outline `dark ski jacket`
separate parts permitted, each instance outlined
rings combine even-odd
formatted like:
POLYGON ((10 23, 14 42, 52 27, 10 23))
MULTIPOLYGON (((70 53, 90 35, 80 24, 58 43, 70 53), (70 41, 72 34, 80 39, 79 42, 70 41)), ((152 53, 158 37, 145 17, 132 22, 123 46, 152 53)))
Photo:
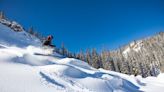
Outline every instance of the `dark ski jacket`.
POLYGON ((51 40, 45 40, 43 43, 43 45, 48 45, 46 46, 51 45, 51 40))
POLYGON ((43 46, 44 46, 57 47, 55 46, 54 44, 53 46, 51 41, 53 40, 46 40, 43 42, 43 46))
POLYGON ((43 42, 43 46, 46 46, 55 47, 55 45, 52 45, 52 42, 53 36, 49 35, 51 36, 46 37, 48 38, 43 42))

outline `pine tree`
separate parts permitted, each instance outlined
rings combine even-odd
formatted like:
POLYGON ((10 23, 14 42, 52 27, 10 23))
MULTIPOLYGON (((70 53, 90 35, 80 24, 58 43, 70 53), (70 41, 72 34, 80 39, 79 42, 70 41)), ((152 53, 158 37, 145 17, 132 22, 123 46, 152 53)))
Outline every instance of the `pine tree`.
POLYGON ((75 58, 78 59, 80 59, 80 53, 76 54, 75 58))
POLYGON ((1 10, 0 15, 0 19, 5 19, 5 16, 3 12, 1 10))
POLYGON ((28 33, 31 33, 29 34, 34 35, 34 32, 33 27, 31 27, 28 29, 28 33))
POLYGON ((64 43, 62 43, 60 51, 60 54, 64 56, 68 56, 68 50, 65 48, 64 43))
POLYGON ((109 52, 105 50, 103 50, 100 55, 101 55, 101 59, 103 66, 104 69, 111 70, 110 67, 111 69, 110 64, 109 52))
POLYGON ((79 59, 83 61, 85 61, 85 56, 82 50, 81 50, 79 54, 79 59))
POLYGON ((86 62, 89 64, 91 64, 91 60, 92 56, 91 58, 91 53, 89 49, 87 49, 86 52, 86 62))
POLYGON ((95 48, 94 50, 93 48, 92 53, 92 66, 98 69, 98 68, 102 68, 102 65, 101 58, 98 54, 95 48))

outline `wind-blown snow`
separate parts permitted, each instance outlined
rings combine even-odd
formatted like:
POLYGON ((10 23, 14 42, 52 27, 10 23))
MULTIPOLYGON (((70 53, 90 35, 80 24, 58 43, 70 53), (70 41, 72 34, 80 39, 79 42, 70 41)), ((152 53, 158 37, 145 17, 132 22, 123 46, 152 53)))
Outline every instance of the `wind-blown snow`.
POLYGON ((64 58, 60 55, 56 53, 52 55, 45 55, 45 50, 36 45, 40 42, 36 39, 30 38, 31 36, 25 32, 18 33, 13 31, 5 26, 0 24, 0 92, 144 92, 156 92, 154 91, 162 92, 164 89, 163 74, 159 75, 157 78, 153 77, 149 77, 145 79, 141 78, 140 76, 136 77, 110 71, 102 69, 96 69, 90 66, 86 63, 82 61, 72 58, 64 58), (35 53, 42 53, 39 55, 35 55, 35 53), (3 35, 7 33, 9 35, 3 35))

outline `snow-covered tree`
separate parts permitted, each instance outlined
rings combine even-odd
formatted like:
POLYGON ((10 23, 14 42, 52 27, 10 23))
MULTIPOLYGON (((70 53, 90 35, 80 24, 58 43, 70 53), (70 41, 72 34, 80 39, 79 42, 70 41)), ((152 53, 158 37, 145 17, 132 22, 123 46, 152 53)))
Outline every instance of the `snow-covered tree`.
POLYGON ((85 58, 86 56, 85 61, 89 64, 91 64, 91 60, 92 56, 91 58, 91 53, 89 49, 86 50, 86 54, 85 58))
POLYGON ((97 49, 92 49, 92 66, 96 68, 102 68, 102 64, 101 59, 99 55, 96 50, 97 49))

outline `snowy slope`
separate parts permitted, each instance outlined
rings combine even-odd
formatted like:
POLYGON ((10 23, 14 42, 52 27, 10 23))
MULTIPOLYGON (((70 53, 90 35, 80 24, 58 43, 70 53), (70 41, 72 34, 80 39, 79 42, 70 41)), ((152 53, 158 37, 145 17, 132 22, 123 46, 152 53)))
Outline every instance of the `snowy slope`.
POLYGON ((24 47, 28 45, 36 45, 34 46, 38 45, 37 46, 41 44, 41 42, 39 41, 40 40, 30 35, 24 31, 20 32, 16 32, 11 29, 8 27, 0 23, 0 44, 11 46, 12 45, 22 47, 24 47))
POLYGON ((29 53, 28 49, 23 49, 14 47, 11 47, 7 48, 1 48, 0 51, 1 55, 0 60, 0 88, 1 92, 52 92, 56 91, 63 92, 109 92, 118 91, 129 92, 133 91, 135 92, 139 92, 139 87, 138 87, 124 79, 116 75, 108 73, 102 72, 104 71, 94 69, 87 64, 81 61, 75 59, 67 58, 59 59, 54 57, 48 56, 37 56, 29 53))
POLYGON ((86 63, 82 61, 76 59, 70 58, 63 58, 54 56, 35 55, 34 52, 43 53, 44 55, 44 50, 37 46, 40 42, 35 38, 31 38, 31 36, 24 31, 19 33, 13 31, 9 28, 1 24, 0 25, 0 92, 144 92, 142 91, 151 92, 157 91, 162 92, 164 89, 163 75, 162 74, 157 78, 153 77, 149 77, 145 79, 141 78, 140 76, 136 77, 105 70, 101 69, 95 69, 90 66, 86 63))

